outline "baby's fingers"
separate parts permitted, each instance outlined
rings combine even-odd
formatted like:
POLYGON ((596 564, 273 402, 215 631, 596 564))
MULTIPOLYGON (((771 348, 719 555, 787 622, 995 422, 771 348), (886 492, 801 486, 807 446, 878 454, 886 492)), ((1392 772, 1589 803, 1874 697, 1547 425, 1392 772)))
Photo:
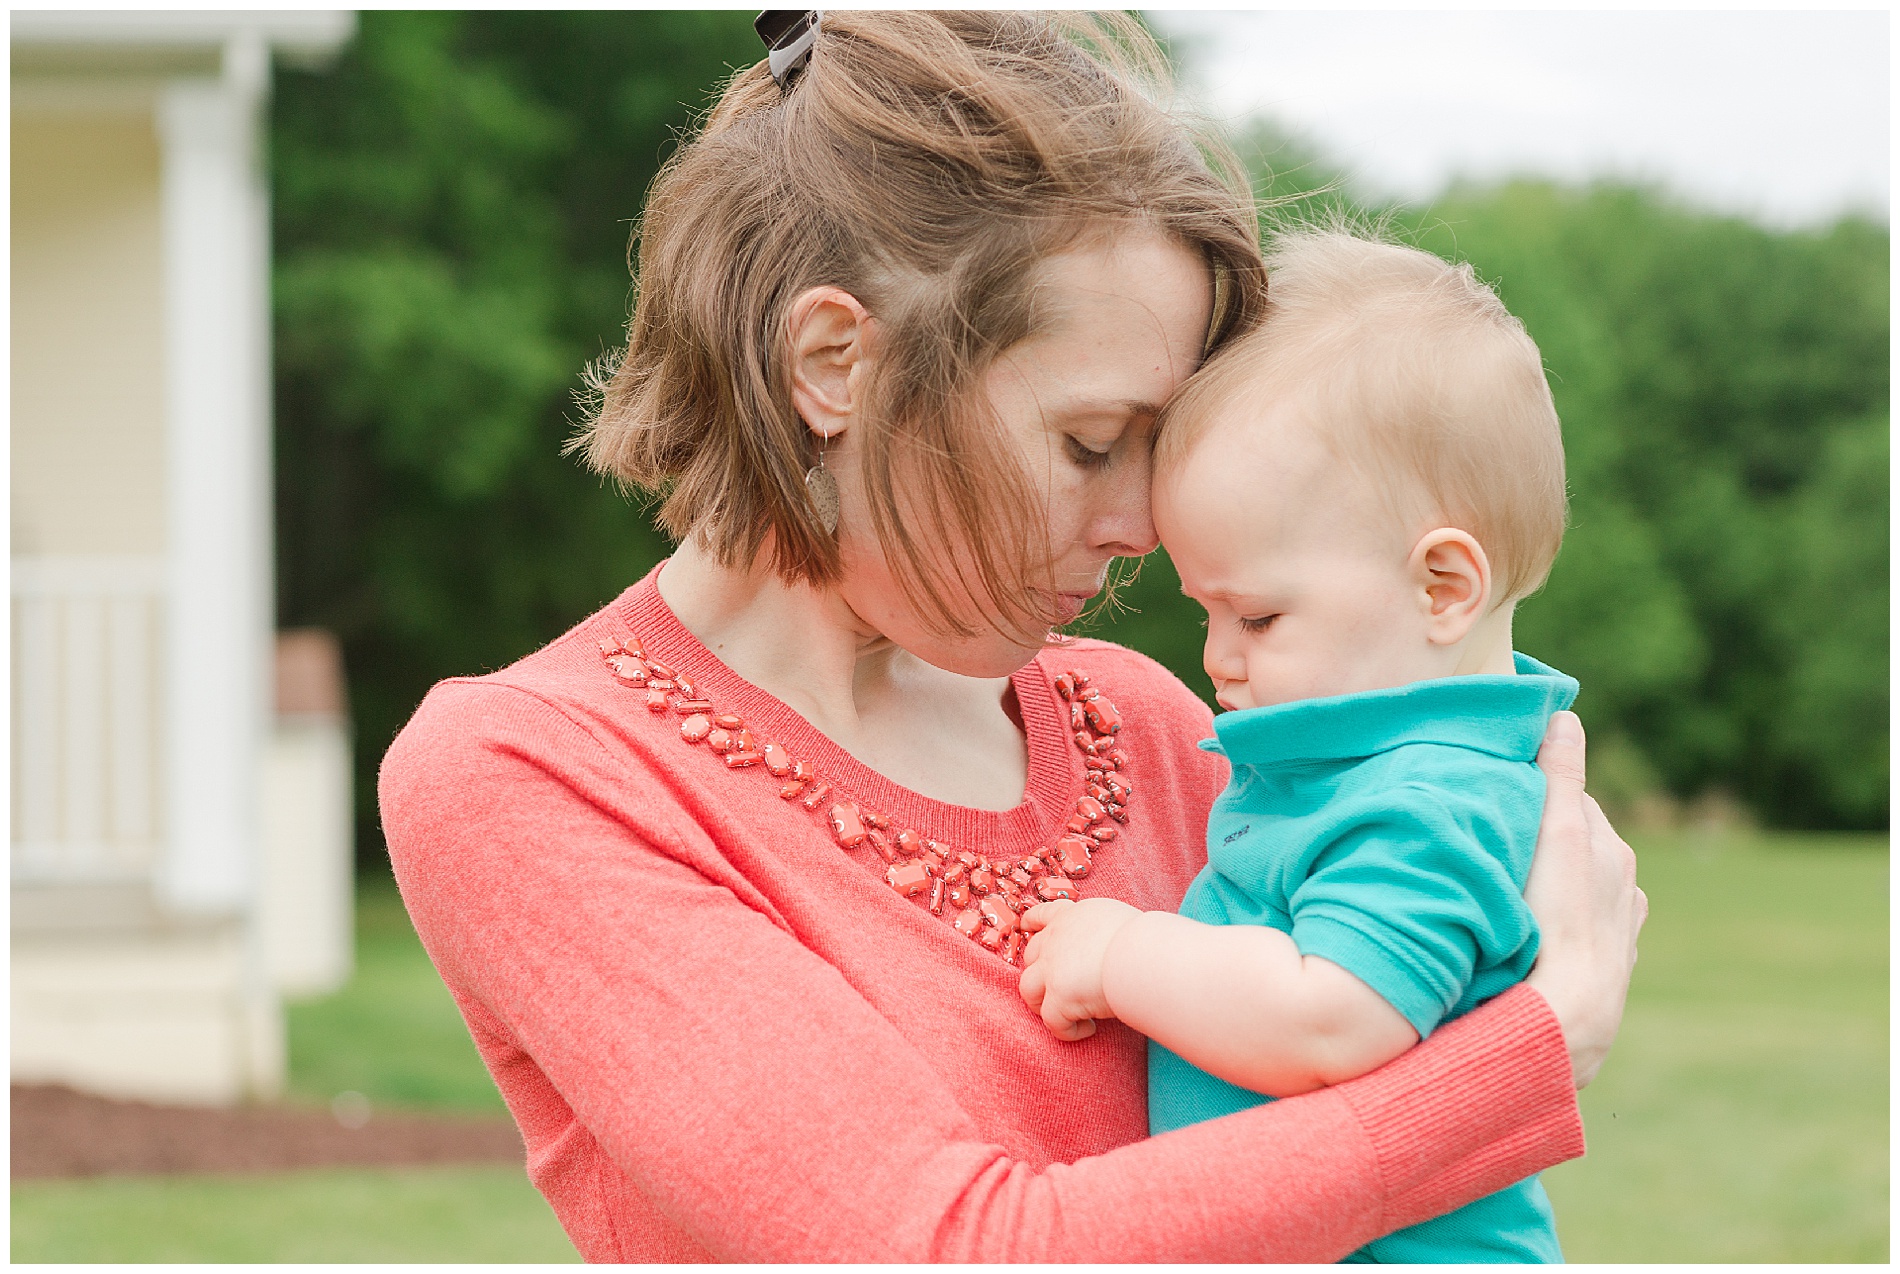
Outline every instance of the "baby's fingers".
POLYGON ((1067 900, 1041 903, 1023 912, 1020 918, 1020 925, 1025 932, 1034 933, 1043 929, 1060 913, 1062 908, 1075 905, 1067 900))
POLYGON ((1028 1008, 1032 1011, 1040 1013, 1046 996, 1047 984, 1045 968, 1031 963, 1025 967, 1019 981, 1019 992, 1028 1008))
POLYGON ((1040 1014, 1046 1026, 1056 1038, 1067 1041, 1077 1041, 1092 1035, 1096 1029, 1096 1022, 1088 1017, 1073 1018, 1064 1009, 1061 996, 1047 995, 1041 1001, 1040 1014))
POLYGON ((1087 1017, 1078 1021, 1066 1022, 1060 1026, 1053 1025, 1049 1028, 1058 1039, 1070 1042, 1078 1041, 1090 1037, 1096 1032, 1097 1022, 1087 1017))

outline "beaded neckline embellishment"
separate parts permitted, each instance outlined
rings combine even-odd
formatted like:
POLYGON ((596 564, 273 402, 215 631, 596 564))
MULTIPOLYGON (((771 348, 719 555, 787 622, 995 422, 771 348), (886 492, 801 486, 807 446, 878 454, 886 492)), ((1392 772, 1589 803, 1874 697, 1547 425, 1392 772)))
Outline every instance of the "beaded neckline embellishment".
POLYGON ((1080 898, 1077 882, 1088 875, 1093 854, 1119 836, 1118 824, 1127 824, 1131 787, 1122 772, 1128 760, 1117 738, 1123 726, 1118 712, 1081 671, 1057 675, 1053 685, 1067 706, 1074 745, 1083 753, 1088 783, 1062 833, 1026 858, 993 857, 931 839, 910 828, 896 829, 891 819, 820 775, 811 761, 795 759, 780 743, 757 738, 738 715, 721 712, 687 672, 650 657, 638 636, 599 640, 598 647, 609 671, 621 685, 645 691, 645 705, 653 714, 677 713, 681 741, 719 756, 730 771, 756 769, 780 783, 779 796, 821 816, 843 852, 874 852, 883 863, 886 884, 1012 965, 1018 963, 1027 939, 1019 924, 1020 914, 1040 902, 1080 898))

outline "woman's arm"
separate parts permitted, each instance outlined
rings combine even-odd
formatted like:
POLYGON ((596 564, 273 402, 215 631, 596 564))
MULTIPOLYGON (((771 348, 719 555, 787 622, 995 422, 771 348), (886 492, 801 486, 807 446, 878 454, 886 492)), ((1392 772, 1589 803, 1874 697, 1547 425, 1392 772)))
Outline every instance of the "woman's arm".
POLYGON ((1554 714, 1538 759, 1548 781, 1545 809, 1525 897, 1542 931, 1540 954, 1526 982, 1544 997, 1561 1025, 1579 1090, 1594 1078, 1616 1038, 1637 953, 1637 940, 1648 911, 1646 896, 1636 884, 1635 855, 1613 830, 1595 801, 1585 793, 1585 738, 1579 717, 1567 711, 1554 714))
MULTIPOLYGON (((528 1056, 619 1172, 598 1185, 601 1208, 636 1190, 720 1260, 1315 1261, 1336 1259, 1378 1235, 1457 1206, 1582 1152, 1568 1057, 1555 1021, 1534 992, 1514 990, 1371 1076, 1068 1164, 1036 1169, 982 1136, 920 1051, 871 1007, 841 972, 799 943, 763 900, 715 882, 680 860, 696 829, 647 811, 611 808, 623 764, 556 710, 519 691, 484 685, 437 697, 392 749, 384 770, 384 814, 392 855, 417 928, 449 984, 528 1056)), ((1037 1102, 1087 1102, 1087 1094, 1024 1095, 1037 1102)), ((616 1241, 607 1221, 589 1256, 616 1241)))

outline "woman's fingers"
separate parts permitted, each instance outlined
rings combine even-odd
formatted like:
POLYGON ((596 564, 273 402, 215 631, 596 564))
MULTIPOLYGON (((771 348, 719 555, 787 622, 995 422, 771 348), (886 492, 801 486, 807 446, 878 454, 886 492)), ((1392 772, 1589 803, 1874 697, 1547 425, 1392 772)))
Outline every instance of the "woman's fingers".
POLYGON ((1584 790, 1585 742, 1581 724, 1573 713, 1554 713, 1537 761, 1547 777, 1546 804, 1525 896, 1542 932, 1540 954, 1529 981, 1543 994, 1562 1026, 1578 1087, 1590 1082, 1606 1057, 1619 1029, 1640 930, 1648 905, 1636 883, 1634 855, 1584 790))
POLYGON ((1553 713, 1537 758, 1538 763, 1545 773, 1553 795, 1562 792, 1571 796, 1581 796, 1586 776, 1586 741, 1580 718, 1570 710, 1553 713))

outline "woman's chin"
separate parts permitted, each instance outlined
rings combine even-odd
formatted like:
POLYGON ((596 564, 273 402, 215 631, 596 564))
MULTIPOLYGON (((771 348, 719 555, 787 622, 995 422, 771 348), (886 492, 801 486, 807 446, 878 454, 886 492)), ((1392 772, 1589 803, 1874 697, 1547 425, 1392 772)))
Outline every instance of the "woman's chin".
POLYGON ((943 671, 966 677, 992 680, 1010 676, 1031 662, 1042 649, 1041 644, 1026 646, 1002 634, 991 633, 967 638, 944 636, 912 636, 896 643, 911 655, 943 671))

